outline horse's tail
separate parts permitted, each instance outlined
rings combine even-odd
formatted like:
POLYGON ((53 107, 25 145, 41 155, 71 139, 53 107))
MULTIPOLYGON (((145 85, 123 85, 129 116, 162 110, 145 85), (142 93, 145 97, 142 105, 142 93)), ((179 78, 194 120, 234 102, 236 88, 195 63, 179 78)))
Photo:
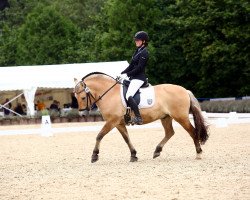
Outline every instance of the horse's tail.
POLYGON ((205 143, 209 137, 208 132, 208 126, 204 119, 202 115, 200 106, 198 101, 195 97, 192 92, 188 90, 188 91, 190 98, 190 111, 193 115, 194 122, 195 128, 195 136, 197 137, 201 144, 205 144, 205 143))

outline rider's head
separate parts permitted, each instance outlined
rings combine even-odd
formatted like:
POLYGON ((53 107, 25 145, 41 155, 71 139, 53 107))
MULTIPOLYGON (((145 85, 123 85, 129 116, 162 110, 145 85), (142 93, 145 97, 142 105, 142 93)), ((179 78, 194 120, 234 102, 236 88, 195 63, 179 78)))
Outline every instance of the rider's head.
POLYGON ((134 37, 135 42, 137 43, 137 40, 139 43, 138 46, 137 45, 136 43, 137 48, 138 47, 142 46, 142 45, 146 46, 148 45, 149 37, 147 33, 148 32, 140 31, 136 33, 134 37), (138 41, 142 41, 140 42, 138 41))

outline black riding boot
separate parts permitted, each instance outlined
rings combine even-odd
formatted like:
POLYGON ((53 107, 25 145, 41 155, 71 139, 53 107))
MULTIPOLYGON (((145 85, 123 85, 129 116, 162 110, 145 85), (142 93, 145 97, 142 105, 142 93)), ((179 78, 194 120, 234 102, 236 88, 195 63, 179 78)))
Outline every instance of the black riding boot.
POLYGON ((128 103, 131 108, 134 112, 135 116, 136 117, 132 119, 132 124, 142 125, 143 123, 139 110, 139 109, 136 102, 132 96, 131 95, 128 99, 128 103))

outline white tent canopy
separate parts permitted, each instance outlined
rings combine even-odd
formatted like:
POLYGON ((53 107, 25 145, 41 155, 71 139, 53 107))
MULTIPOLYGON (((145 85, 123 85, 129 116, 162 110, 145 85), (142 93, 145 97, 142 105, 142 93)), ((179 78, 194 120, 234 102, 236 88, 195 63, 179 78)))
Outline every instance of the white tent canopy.
POLYGON ((107 74, 115 78, 128 66, 128 61, 117 61, 115 62, 107 62, 89 63, 71 64, 51 65, 29 66, 7 67, 0 67, 0 91, 21 90, 24 92, 27 103, 27 107, 30 115, 34 115, 34 100, 35 92, 37 88, 74 88, 74 78, 77 78, 79 80, 84 76, 92 72, 102 72, 107 74))

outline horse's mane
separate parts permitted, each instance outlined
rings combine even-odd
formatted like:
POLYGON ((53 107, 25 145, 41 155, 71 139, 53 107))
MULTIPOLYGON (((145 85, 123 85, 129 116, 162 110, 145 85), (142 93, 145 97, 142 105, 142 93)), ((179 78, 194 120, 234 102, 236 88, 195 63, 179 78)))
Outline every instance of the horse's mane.
POLYGON ((113 79, 114 81, 115 79, 111 76, 102 72, 92 72, 86 75, 82 78, 82 81, 84 81, 84 79, 90 76, 95 75, 104 75, 109 77, 113 79))

